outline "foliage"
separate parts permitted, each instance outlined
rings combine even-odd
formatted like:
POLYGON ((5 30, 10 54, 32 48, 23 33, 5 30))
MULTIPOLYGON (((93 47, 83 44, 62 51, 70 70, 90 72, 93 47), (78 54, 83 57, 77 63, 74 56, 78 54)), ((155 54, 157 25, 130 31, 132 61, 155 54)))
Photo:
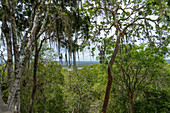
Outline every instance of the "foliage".
POLYGON ((64 69, 63 72, 63 73, 65 77, 65 85, 63 88, 65 96, 67 111, 68 112, 77 112, 81 113, 94 112, 98 112, 98 106, 99 108, 101 101, 97 99, 100 98, 100 94, 101 95, 98 91, 100 90, 96 90, 95 86, 97 79, 98 81, 99 73, 100 70, 99 70, 97 65, 90 65, 92 66, 88 66, 81 68, 83 69, 77 69, 77 71, 68 71, 64 69))
MULTIPOLYGON (((86 66, 81 69, 77 69, 77 71, 69 71, 66 69, 61 69, 61 65, 57 64, 56 62, 52 61, 53 62, 44 63, 40 62, 38 69, 38 82, 37 86, 38 88, 34 108, 34 112, 37 113, 43 112, 48 113, 58 113, 71 112, 88 113, 86 112, 93 113, 97 113, 101 111, 101 106, 103 101, 104 93, 107 81, 107 68, 102 69, 102 65, 98 64, 86 66)), ((169 71, 168 64, 165 64, 160 72, 160 73, 164 73, 164 76, 158 76, 163 78, 161 79, 155 79, 155 81, 151 83, 145 88, 137 90, 135 97, 134 104, 134 112, 160 112, 169 110, 169 95, 168 91, 169 85, 169 78, 167 78, 169 75, 169 71)), ((108 112, 111 113, 123 112, 126 113, 128 112, 128 106, 129 100, 127 94, 127 92, 123 90, 121 86, 114 82, 112 86, 111 95, 111 99, 108 108, 108 112)), ((24 75, 26 75, 22 78, 21 87, 21 112, 28 112, 30 104, 31 91, 32 83, 32 79, 29 77, 32 76, 33 62, 31 62, 25 70, 24 75)), ((117 72, 116 79, 120 78, 119 75, 122 72, 117 72)), ((113 67, 113 72, 115 72, 116 64, 113 67)), ((134 54, 139 54, 140 53, 135 53, 131 55, 132 58, 134 54)), ((138 63, 143 61, 136 60, 138 63)), ((146 79, 143 80, 146 81, 146 79)), ((122 59, 117 59, 120 60, 122 59)))
POLYGON ((143 97, 142 97, 136 101, 134 105, 134 109, 135 113, 141 113, 146 112, 153 113, 157 112, 160 113, 164 113, 169 112, 170 108, 170 96, 168 92, 164 90, 149 88, 145 88, 147 89, 144 89, 143 93, 143 97))
MULTIPOLYGON (((145 89, 149 86, 151 88, 155 88, 156 90, 160 90, 164 91, 168 96, 169 86, 169 65, 164 59, 162 55, 153 48, 149 46, 149 47, 145 44, 137 45, 125 44, 127 45, 124 44, 120 45, 120 51, 117 56, 115 63, 112 68, 113 74, 115 75, 114 77, 114 81, 112 86, 110 102, 109 103, 108 112, 128 112, 129 106, 129 96, 128 92, 130 92, 134 97, 133 102, 134 100, 134 107, 136 102, 140 100, 144 100, 144 98, 143 98, 145 89)), ((134 108, 134 112, 139 111, 141 110, 137 108, 134 108)), ((108 59, 110 59, 110 53, 107 53, 108 59)), ((142 108, 143 103, 140 107, 142 110, 142 108)), ((168 106, 166 106, 165 109, 168 109, 168 106)), ((168 101, 164 102, 168 104, 168 101)))
MULTIPOLYGON (((90 27, 90 33, 91 39, 97 46, 101 46, 97 44, 100 43, 102 47, 104 42, 108 42, 108 41, 113 44, 116 40, 117 36, 117 30, 120 29, 123 33, 121 42, 124 43, 135 43, 140 41, 141 43, 143 40, 148 41, 154 43, 157 47, 162 48, 161 50, 165 52, 166 51, 167 53, 167 48, 166 48, 170 41, 168 32, 170 29, 170 21, 166 18, 168 17, 169 19, 169 7, 168 2, 166 2, 162 0, 158 2, 158 0, 121 0, 112 1, 106 0, 87 0, 83 5, 84 10, 83 11, 89 15, 90 21, 91 22, 90 27), (115 25, 118 24, 117 26, 115 25)), ((112 44, 108 44, 106 48, 109 46, 112 44)))
MULTIPOLYGON (((57 110, 59 113, 65 112, 62 88, 61 87, 64 83, 64 77, 61 73, 61 65, 60 65, 55 62, 48 62, 47 64, 39 63, 38 72, 37 92, 36 99, 34 107, 34 112, 37 113, 43 112, 48 113, 56 113, 57 110)), ((29 68, 27 67, 25 71, 25 76, 22 80, 21 93, 21 105, 22 111, 20 112, 28 112, 29 108, 30 99, 31 91, 30 87, 32 87, 32 80, 28 77, 32 75, 33 74, 29 72, 32 72, 32 63, 31 63, 29 68)))

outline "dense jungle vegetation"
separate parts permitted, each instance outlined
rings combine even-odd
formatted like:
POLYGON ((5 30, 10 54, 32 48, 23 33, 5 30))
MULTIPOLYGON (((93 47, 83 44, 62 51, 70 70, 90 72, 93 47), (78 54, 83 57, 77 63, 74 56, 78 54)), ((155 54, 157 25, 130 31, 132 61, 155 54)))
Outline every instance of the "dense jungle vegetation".
POLYGON ((0 113, 91 113, 168 113, 170 110, 170 66, 165 59, 170 57, 170 0, 1 0, 0 3, 0 90, 0 113), (79 68, 76 63, 83 56, 79 54, 84 54, 84 59, 87 60, 87 56, 96 58, 100 63, 91 65, 83 66, 79 68), (63 68, 61 61, 65 61, 68 68, 63 68))
MULTIPOLYGON (((114 78, 111 91, 110 103, 108 107, 108 113, 120 112, 124 113, 129 112, 130 101, 129 94, 133 94, 133 111, 139 113, 147 113, 145 112, 154 113, 156 112, 161 113, 168 112, 170 109, 169 105, 170 103, 170 89, 169 85, 170 65, 162 58, 158 55, 151 54, 153 51, 149 49, 142 50, 144 46, 134 46, 133 48, 137 50, 132 50, 122 55, 118 55, 112 70, 113 72, 114 78), (142 51, 136 51, 140 49, 142 51)), ((101 64, 97 64, 86 66, 80 69, 69 71, 56 62, 52 55, 47 58, 43 59, 44 54, 43 53, 38 64, 37 75, 37 88, 36 97, 33 109, 35 113, 63 113, 67 112, 84 113, 96 113, 101 112, 101 109, 107 83, 107 63, 103 65, 101 64), (48 60, 48 63, 45 62, 48 60)), ((33 83, 32 84, 33 79, 32 78, 34 66, 34 62, 29 62, 24 71, 24 75, 21 80, 21 113, 29 112, 30 108, 30 103, 32 91, 33 83)), ((4 69, 6 65, 1 65, 1 73, 2 77, 1 84, 1 95, 4 101, 7 101, 8 97, 8 81, 7 73, 4 69)))

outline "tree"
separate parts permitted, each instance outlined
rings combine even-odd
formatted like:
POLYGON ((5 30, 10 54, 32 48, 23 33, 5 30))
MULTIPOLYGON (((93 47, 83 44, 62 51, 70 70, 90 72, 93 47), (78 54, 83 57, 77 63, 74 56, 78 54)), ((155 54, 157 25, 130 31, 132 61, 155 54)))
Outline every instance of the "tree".
MULTIPOLYGON (((158 46, 163 45, 160 47, 165 47, 165 49, 167 45, 163 42, 169 42, 168 37, 166 38, 162 38, 167 36, 165 35, 167 34, 163 35, 162 33, 167 33, 169 28, 168 22, 165 17, 164 15, 167 15, 168 9, 168 7, 167 2, 161 1, 161 2, 149 0, 146 1, 142 0, 133 0, 127 1, 119 0, 113 1, 103 0, 99 0, 95 1, 93 0, 89 1, 89 0, 83 5, 86 7, 84 11, 89 14, 89 16, 91 20, 92 25, 91 26, 92 40, 97 40, 95 36, 101 36, 99 35, 103 30, 105 33, 105 37, 109 36, 107 35, 111 35, 111 36, 115 45, 112 55, 109 61, 108 68, 108 82, 106 90, 105 97, 102 110, 103 113, 106 113, 107 108, 109 100, 110 92, 112 84, 113 78, 112 70, 112 66, 115 60, 117 54, 119 50, 119 44, 124 42, 125 43, 135 43, 137 39, 142 40, 140 39, 147 40, 148 40, 150 45, 158 46), (157 16, 153 19, 152 17, 153 15, 157 16), (163 22, 166 27, 162 26, 163 22), (154 34, 156 35, 152 35, 152 32, 156 33, 154 34), (100 22, 98 21, 100 17, 100 22), (101 16, 101 14, 103 15, 105 16, 101 16)), ((101 39, 105 39, 103 38, 101 37, 101 39)))
POLYGON ((117 75, 114 79, 116 84, 118 84, 121 88, 123 90, 127 93, 129 100, 129 112, 132 113, 133 113, 133 105, 136 97, 135 96, 137 91, 140 91, 146 87, 151 84, 160 77, 163 76, 163 73, 161 73, 161 69, 163 68, 165 62, 163 58, 156 54, 155 53, 152 49, 148 48, 144 45, 140 45, 142 46, 127 46, 128 50, 127 53, 116 56, 119 58, 115 61, 117 67, 113 72, 117 75))
MULTIPOLYGON (((13 112, 14 108, 14 103, 15 105, 15 111, 16 113, 20 112, 20 79, 22 76, 27 62, 32 53, 34 44, 35 41, 39 39, 40 35, 44 32, 45 28, 50 26, 45 26, 45 25, 38 22, 43 18, 40 18, 44 16, 40 15, 42 11, 41 8, 44 7, 44 8, 47 7, 47 4, 44 6, 45 0, 41 1, 42 2, 34 1, 15 1, 13 0, 12 2, 3 0, 1 1, 2 5, 1 10, 3 15, 1 19, 3 27, 2 31, 5 36, 7 44, 8 64, 8 73, 10 86, 9 84, 9 90, 8 105, 11 111, 13 112), (14 54, 14 75, 16 76, 13 76, 13 70, 12 51, 14 54), (22 8, 22 4, 23 4, 29 7, 22 8), (21 12, 25 14, 25 16, 19 14, 19 12, 21 12), (30 8, 30 3, 34 4, 30 8), (7 24, 7 21, 10 22, 10 25, 7 24), (8 14, 10 14, 10 16, 8 19, 8 14), (12 10, 10 10, 10 7, 12 7, 12 10), (22 40, 19 43, 18 40, 22 40), (13 78, 15 78, 15 81, 13 81, 13 78), (38 29, 38 33, 36 32, 38 29), (32 13, 31 11, 32 8, 32 13), (12 33, 9 32, 11 31, 12 33), (23 34, 21 33, 24 32, 23 34)), ((47 20, 44 20, 44 23, 46 23, 47 20)), ((49 13, 44 11, 43 13, 49 13)))
MULTIPOLYGON (((2 0, 0 7, 0 13, 4 16, 0 17, 0 21, 2 21, 2 31, 6 41, 6 43, 8 59, 7 63, 8 63, 9 89, 10 93, 9 95, 8 104, 11 110, 14 108, 13 103, 17 106, 17 112, 19 112, 20 101, 19 96, 20 98, 19 85, 20 79, 27 62, 30 59, 35 47, 38 40, 47 40, 50 36, 50 42, 58 41, 58 52, 60 56, 60 48, 64 48, 68 49, 70 54, 68 59, 71 59, 71 52, 73 53, 74 65, 75 63, 75 59, 76 53, 79 49, 85 47, 77 44, 77 40, 79 40, 78 31, 82 31, 84 36, 81 36, 82 40, 86 40, 88 32, 88 20, 83 19, 84 15, 79 13, 79 7, 83 5, 81 5, 81 0, 77 1, 72 0, 64 1, 47 0, 37 1, 28 0, 24 1, 11 1, 13 2, 2 0), (74 41, 73 39, 73 35, 75 31, 76 36, 74 41), (14 54, 14 63, 12 59, 14 54), (72 22, 75 26, 73 28, 72 22), (12 10, 9 10, 11 6, 12 10), (68 10, 69 7, 72 10, 68 10), (11 16, 8 18, 8 14, 11 16), (14 66, 14 70, 13 69, 14 66), (14 71, 14 75, 13 74, 14 71)), ((36 64, 35 69, 36 72, 37 65, 36 64)), ((34 78, 36 78, 36 74, 34 74, 34 78)), ((34 83, 36 87, 36 82, 34 82, 34 83)), ((35 61, 38 62, 37 58, 35 61)))
POLYGON ((51 9, 52 11, 56 11, 55 13, 51 13, 51 18, 55 18, 54 22, 53 26, 54 25, 52 29, 48 30, 49 33, 55 32, 53 39, 52 37, 52 42, 56 42, 56 44, 58 51, 59 56, 59 60, 62 60, 62 56, 65 56, 66 62, 70 63, 69 64, 69 68, 71 65, 71 60, 73 60, 73 65, 75 68, 76 64, 76 53, 78 53, 82 51, 86 44, 88 39, 89 39, 88 33, 89 29, 89 22, 88 15, 81 12, 82 8, 82 1, 80 0, 75 1, 73 0, 67 0, 69 1, 64 1, 58 2, 54 1, 54 2, 51 9), (61 52, 62 49, 65 49, 65 55, 62 55, 61 52), (67 58, 68 56, 68 60, 67 58))

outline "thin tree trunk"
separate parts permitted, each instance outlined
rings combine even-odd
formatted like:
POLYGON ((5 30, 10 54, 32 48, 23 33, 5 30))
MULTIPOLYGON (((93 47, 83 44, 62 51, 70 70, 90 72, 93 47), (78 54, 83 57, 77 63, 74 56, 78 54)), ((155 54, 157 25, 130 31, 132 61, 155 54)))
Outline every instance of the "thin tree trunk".
POLYGON ((73 66, 75 70, 76 68, 76 51, 73 51, 73 66))
POLYGON ((71 57, 72 51, 72 40, 70 36, 68 37, 69 39, 68 38, 69 46, 68 44, 69 48, 69 69, 71 67, 71 63, 72 55, 71 57))
POLYGON ((69 69, 71 66, 71 50, 69 50, 69 69))
MULTIPOLYGON (((3 27, 2 31, 4 34, 6 39, 7 49, 7 70, 8 80, 9 88, 9 92, 10 94, 13 84, 13 67, 12 52, 12 44, 11 39, 10 30, 7 24, 7 15, 4 14, 3 16, 2 23, 2 29, 3 27)), ((13 112, 14 108, 13 104, 11 107, 11 111, 13 112)))
POLYGON ((8 63, 7 67, 8 65, 7 70, 8 80, 9 86, 9 90, 10 92, 13 84, 13 66, 12 55, 12 51, 11 36, 9 35, 9 31, 8 33, 6 32, 5 34, 7 46, 7 65, 8 63))
POLYGON ((60 51, 61 42, 60 41, 59 36, 58 39, 58 49, 59 61, 62 66, 62 55, 60 51))
POLYGON ((104 67, 105 61, 105 53, 106 49, 105 40, 102 45, 104 47, 101 47, 101 52, 100 50, 101 54, 100 52, 101 56, 101 60, 103 73, 104 73, 105 65, 104 67))
MULTIPOLYGON (((12 30, 13 44, 14 57, 15 63, 15 70, 14 75, 15 73, 15 79, 17 74, 18 74, 19 68, 19 55, 17 41, 16 31, 15 24, 16 24, 15 19, 15 0, 12 0, 12 6, 11 21, 12 30)), ((15 104, 14 102, 15 106, 14 113, 20 113, 20 80, 18 85, 15 99, 15 104)))
POLYGON ((12 53, 12 47, 11 36, 9 32, 10 30, 7 24, 7 22, 6 17, 7 19, 6 15, 3 15, 2 29, 3 27, 2 31, 4 34, 6 38, 7 50, 7 60, 8 68, 7 66, 8 70, 7 68, 8 72, 7 70, 8 79, 9 87, 9 92, 11 90, 13 83, 13 68, 12 53))
POLYGON ((37 74, 38 60, 38 55, 39 57, 38 50, 38 46, 37 48, 38 44, 37 46, 37 40, 35 46, 36 46, 35 49, 34 64, 34 68, 33 75, 33 80, 34 84, 33 82, 33 88, 31 98, 31 102, 30 109, 29 113, 33 113, 33 109, 34 101, 37 89, 37 74))
MULTIPOLYGON (((73 45, 72 51, 73 49, 72 53, 73 51, 73 65, 75 71, 76 69, 76 53, 77 47, 76 46, 74 47, 73 45)), ((77 43, 78 35, 77 27, 76 25, 75 34, 75 40, 72 42, 76 44, 77 43)))
POLYGON ((48 38, 45 38, 41 41, 40 46, 38 49, 38 44, 36 40, 35 45, 35 49, 34 64, 33 79, 33 88, 31 98, 30 110, 29 113, 33 113, 33 107, 36 94, 37 88, 37 73, 38 63, 39 57, 39 53, 42 47, 43 42, 48 38))
POLYGON ((67 55, 67 51, 66 50, 65 59, 66 67, 68 67, 67 55))
POLYGON ((133 113, 133 94, 129 94, 129 102, 130 100, 129 107, 129 112, 132 113, 133 113))
POLYGON ((114 50, 110 61, 108 67, 108 81, 107 85, 106 90, 104 101, 102 109, 102 113, 106 113, 109 100, 111 87, 112 85, 113 78, 112 69, 113 62, 114 62, 119 49, 119 46, 121 33, 122 32, 118 31, 117 40, 116 41, 116 45, 114 50))

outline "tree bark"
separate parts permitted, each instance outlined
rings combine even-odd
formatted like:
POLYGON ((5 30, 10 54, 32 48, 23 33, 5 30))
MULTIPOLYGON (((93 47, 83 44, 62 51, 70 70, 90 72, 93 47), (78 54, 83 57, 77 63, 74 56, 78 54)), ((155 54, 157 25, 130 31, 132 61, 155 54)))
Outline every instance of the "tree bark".
MULTIPOLYGON (((6 15, 8 12, 8 8, 7 10, 4 6, 3 9, 5 12, 6 10, 6 14, 4 13, 2 20, 2 29, 3 27, 2 31, 4 34, 6 39, 7 49, 7 69, 8 81, 9 87, 9 91, 10 93, 13 85, 13 67, 12 52, 12 43, 11 39, 10 30, 7 24, 7 15, 6 15)), ((13 112, 13 107, 15 106, 11 105, 11 109, 12 107, 11 111, 13 112)))
MULTIPOLYGON (((6 38, 7 48, 7 65, 8 63, 7 68, 8 81, 9 85, 9 92, 11 90, 13 83, 13 68, 12 53, 12 49, 11 36, 9 32, 9 29, 6 23, 6 19, 3 21, 2 27, 3 25, 3 30, 2 31, 4 34, 6 38)), ((7 17, 3 17, 5 18, 7 17)))
POLYGON ((111 87, 112 85, 113 78, 112 69, 113 62, 115 61, 116 56, 119 49, 119 46, 121 33, 118 29, 118 32, 117 36, 116 45, 114 51, 113 51, 111 59, 108 66, 108 81, 107 85, 106 90, 104 101, 102 109, 102 113, 106 113, 109 100, 111 87))
POLYGON ((14 113, 20 113, 20 80, 17 87, 17 89, 15 97, 14 109, 14 113))
MULTIPOLYGON (((15 67, 14 65, 15 69, 15 73, 14 71, 15 77, 16 78, 17 73, 18 75, 19 67, 19 57, 20 59, 19 55, 17 41, 16 30, 15 23, 16 25, 15 18, 15 0, 12 0, 12 6, 11 21, 12 31, 13 43, 13 47, 14 55, 15 67)), ((20 111, 20 85, 19 86, 18 84, 15 100, 15 104, 14 102, 15 106, 14 113, 19 113, 20 111)), ((19 85, 20 83, 20 82, 19 80, 19 85)))
POLYGON ((37 40, 35 46, 36 46, 35 49, 35 54, 34 61, 34 65, 33 78, 33 88, 31 98, 30 110, 29 113, 33 113, 33 109, 34 101, 37 89, 37 74, 38 60, 38 55, 39 57, 38 50, 38 46, 37 48, 38 44, 37 46, 37 40))
POLYGON ((129 94, 129 102, 130 100, 129 108, 129 112, 132 113, 133 113, 133 94, 129 94))

